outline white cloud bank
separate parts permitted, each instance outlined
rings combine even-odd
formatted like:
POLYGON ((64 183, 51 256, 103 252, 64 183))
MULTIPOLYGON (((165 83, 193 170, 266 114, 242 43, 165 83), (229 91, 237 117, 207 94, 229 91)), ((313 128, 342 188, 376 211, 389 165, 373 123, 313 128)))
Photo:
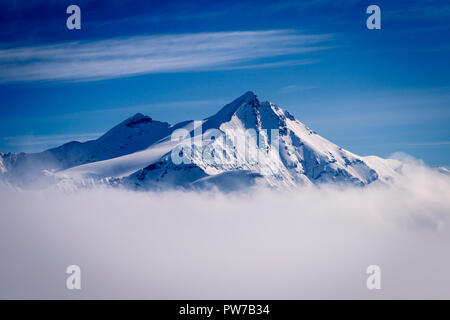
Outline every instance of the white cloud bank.
POLYGON ((290 65, 298 65, 311 63, 315 61, 310 58, 269 62, 257 62, 263 59, 308 53, 325 49, 324 43, 330 40, 332 36, 323 34, 314 35, 302 34, 289 30, 269 30, 267 31, 246 31, 203 33, 192 33, 133 37, 81 42, 70 42, 38 46, 14 48, 0 50, 0 82, 48 80, 89 81, 152 73, 254 68, 263 68, 290 65))
POLYGON ((5 189, 0 191, 1 210, 0 219, 0 298, 163 298, 222 299, 239 298, 271 299, 322 298, 450 298, 450 177, 415 162, 404 166, 404 177, 391 187, 373 186, 362 188, 337 189, 329 186, 321 188, 304 188, 290 192, 255 190, 249 194, 191 193, 174 192, 160 193, 135 193, 117 190, 92 190, 73 193, 60 193, 53 191, 13 191, 5 189), (74 263, 82 268, 82 291, 70 291, 65 288, 65 268, 74 263), (366 267, 373 264, 381 266, 381 290, 366 289, 366 267))

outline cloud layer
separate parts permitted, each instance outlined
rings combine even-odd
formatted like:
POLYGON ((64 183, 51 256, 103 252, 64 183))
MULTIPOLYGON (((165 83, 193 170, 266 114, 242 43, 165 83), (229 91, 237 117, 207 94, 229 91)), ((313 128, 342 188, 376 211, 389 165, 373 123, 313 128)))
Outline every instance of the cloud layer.
POLYGON ((95 189, 73 193, 64 193, 53 191, 24 191, 0 190, 2 209, 0 217, 0 298, 162 298, 221 299, 240 298, 270 299, 287 298, 450 298, 450 199, 450 178, 413 161, 403 167, 404 176, 394 186, 340 189, 329 186, 282 192, 255 189, 248 194, 193 193, 171 192, 157 194, 95 189), (65 288, 66 267, 73 264, 80 265, 82 272, 82 291, 70 291, 65 288), (366 287, 366 267, 373 264, 380 265, 382 273, 382 289, 369 291, 366 287))
POLYGON ((325 44, 332 36, 323 34, 315 35, 307 35, 288 30, 269 30, 267 31, 247 31, 161 35, 132 37, 83 42, 71 42, 30 47, 13 48, 0 50, 0 82, 50 80, 88 81, 151 73, 173 72, 243 68, 264 68, 273 66, 308 63, 314 62, 310 58, 271 62, 260 62, 261 59, 308 53, 326 48, 325 44))

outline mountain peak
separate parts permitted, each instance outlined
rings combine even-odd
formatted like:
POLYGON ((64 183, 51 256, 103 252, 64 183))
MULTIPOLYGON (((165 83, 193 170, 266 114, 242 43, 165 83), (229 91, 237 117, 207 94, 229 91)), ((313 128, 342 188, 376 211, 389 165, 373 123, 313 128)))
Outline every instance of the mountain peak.
POLYGON ((257 95, 252 91, 248 91, 242 95, 234 100, 230 103, 221 109, 218 113, 220 113, 224 110, 232 111, 234 113, 240 106, 245 105, 259 104, 259 101, 257 95))
POLYGON ((214 115, 206 119, 205 128, 206 129, 210 127, 218 127, 222 122, 226 122, 230 120, 233 115, 241 106, 248 105, 258 105, 259 103, 258 99, 255 93, 251 91, 248 91, 230 103, 226 105, 221 109, 214 115))
POLYGON ((153 119, 151 117, 143 115, 142 113, 136 113, 135 115, 129 118, 125 121, 125 125, 129 127, 133 127, 143 123, 148 123, 153 121, 153 119))
POLYGON ((130 117, 130 119, 139 119, 147 117, 141 113, 140 114, 139 112, 134 115, 135 116, 130 117))
POLYGON ((236 100, 238 100, 239 99, 247 101, 250 101, 257 100, 257 94, 256 96, 255 92, 252 91, 248 91, 245 93, 236 100))

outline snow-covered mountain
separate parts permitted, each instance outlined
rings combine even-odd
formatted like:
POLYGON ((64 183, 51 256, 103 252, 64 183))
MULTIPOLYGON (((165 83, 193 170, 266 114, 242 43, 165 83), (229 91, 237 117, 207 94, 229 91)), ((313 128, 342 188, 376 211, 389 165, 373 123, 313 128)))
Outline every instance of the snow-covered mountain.
POLYGON ((121 123, 96 140, 83 143, 73 142, 40 153, 30 154, 0 154, 0 175, 11 183, 23 186, 38 181, 55 181, 59 183, 81 185, 96 183, 105 183, 125 186, 134 189, 205 188, 216 186, 227 191, 260 183, 275 187, 290 187, 298 185, 329 182, 364 186, 375 181, 387 182, 396 176, 397 161, 372 157, 361 157, 343 149, 322 137, 297 120, 288 112, 269 102, 260 102, 254 92, 247 92, 223 108, 214 115, 201 121, 187 121, 171 126, 167 123, 156 121, 141 114, 137 114, 121 123))
POLYGON ((0 174, 12 183, 23 186, 41 181, 45 173, 62 170, 84 164, 118 157, 145 149, 160 139, 166 136, 170 131, 168 123, 156 121, 139 113, 114 127, 96 140, 93 140, 82 143, 75 141, 69 142, 58 147, 50 149, 40 153, 14 153, 0 154, 0 174))

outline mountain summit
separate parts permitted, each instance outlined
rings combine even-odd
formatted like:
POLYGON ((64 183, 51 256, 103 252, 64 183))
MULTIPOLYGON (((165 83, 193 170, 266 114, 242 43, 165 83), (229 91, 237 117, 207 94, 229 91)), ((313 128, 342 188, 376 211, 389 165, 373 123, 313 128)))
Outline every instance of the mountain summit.
POLYGON ((214 115, 200 121, 187 121, 171 126, 167 123, 156 121, 139 113, 121 123, 96 140, 83 143, 73 142, 36 154, 0 154, 0 176, 12 183, 24 186, 40 180, 42 176, 83 186, 86 181, 119 185, 134 189, 202 188, 214 186, 224 190, 231 190, 260 183, 273 187, 290 187, 307 184, 334 183, 364 186, 376 181, 387 182, 395 177, 394 162, 376 157, 360 157, 336 145, 322 137, 294 118, 291 114, 270 102, 261 102, 253 92, 247 92, 222 108, 214 115))

